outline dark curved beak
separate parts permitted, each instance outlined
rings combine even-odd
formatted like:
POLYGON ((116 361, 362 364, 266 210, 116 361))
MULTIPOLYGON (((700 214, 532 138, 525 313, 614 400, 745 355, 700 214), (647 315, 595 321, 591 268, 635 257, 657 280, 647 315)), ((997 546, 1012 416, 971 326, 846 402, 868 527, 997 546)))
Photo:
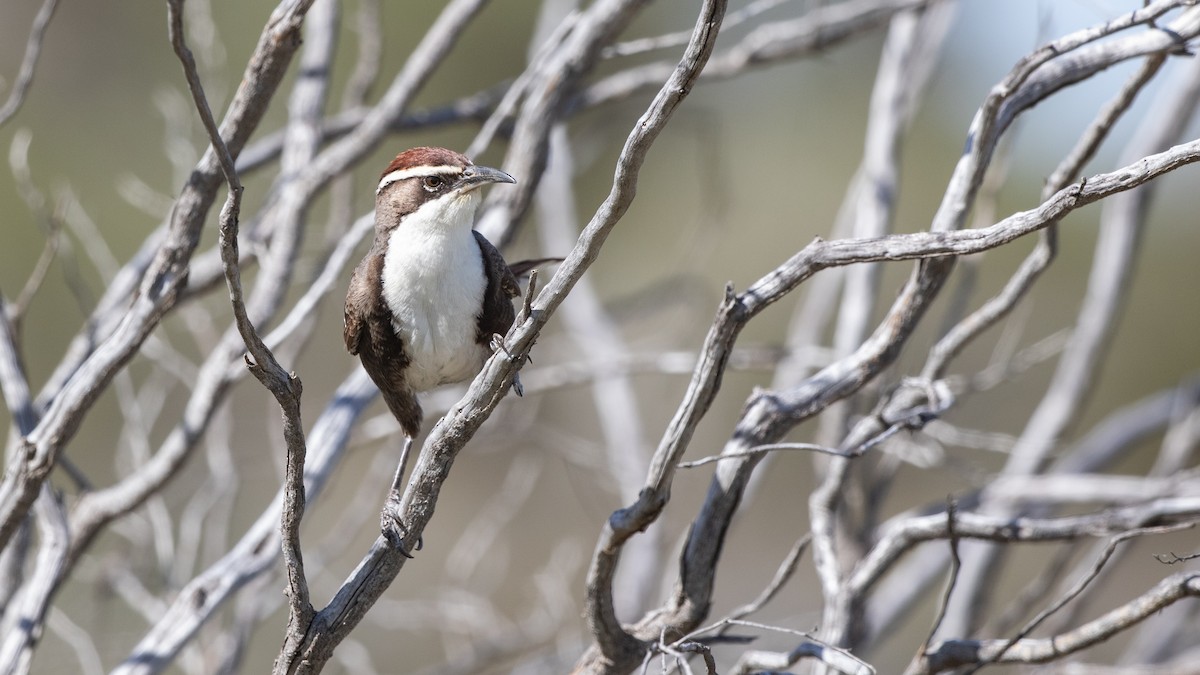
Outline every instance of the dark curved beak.
POLYGON ((464 169, 455 187, 457 189, 473 189, 489 183, 516 183, 515 179, 507 173, 498 169, 488 167, 471 165, 464 169))

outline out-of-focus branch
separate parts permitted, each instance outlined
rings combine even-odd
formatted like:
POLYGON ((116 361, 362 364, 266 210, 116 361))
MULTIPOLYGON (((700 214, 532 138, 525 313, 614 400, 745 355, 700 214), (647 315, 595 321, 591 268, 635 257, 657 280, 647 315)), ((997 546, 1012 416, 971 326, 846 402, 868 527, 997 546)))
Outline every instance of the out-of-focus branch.
POLYGON ((343 95, 345 101, 353 106, 359 106, 363 104, 377 82, 382 58, 383 44, 380 4, 378 0, 367 0, 357 4, 357 14, 354 29, 357 36, 358 56, 343 95))
MULTIPOLYGON (((949 4, 937 3, 923 9, 901 12, 892 18, 872 93, 863 155, 858 174, 841 208, 854 213, 853 237, 879 236, 891 231, 898 198, 902 141, 921 100, 940 47, 948 33, 949 4)), ((844 557, 853 558, 860 554, 850 550, 846 556, 838 556, 836 534, 852 532, 847 516, 848 508, 838 508, 838 501, 847 499, 845 485, 849 477, 850 457, 836 457, 825 465, 823 481, 810 497, 810 524, 813 535, 813 557, 826 603, 824 624, 833 624, 844 611, 837 599, 841 591, 844 557)), ((845 280, 833 340, 834 353, 841 359, 852 355, 869 335, 876 308, 882 269, 878 263, 844 269, 845 280)), ((817 441, 824 445, 837 445, 845 435, 854 400, 849 397, 822 415, 817 441)), ((856 454, 869 446, 865 439, 843 450, 856 454)), ((844 548, 857 544, 849 535, 840 543, 844 548)), ((723 452, 738 452, 727 447, 723 452)))
MULTIPOLYGON (((616 375, 593 380, 593 398, 603 435, 608 468, 621 503, 630 503, 637 499, 638 484, 645 471, 648 445, 637 396, 627 376, 616 375)), ((568 250, 577 234, 575 198, 571 185, 574 172, 571 152, 565 127, 560 126, 551 132, 549 168, 535 199, 540 222, 539 232, 543 251, 568 250)), ((613 317, 604 308, 593 284, 585 276, 575 286, 571 298, 562 308, 563 327, 582 352, 603 363, 618 361, 627 354, 628 347, 613 317)), ((619 578, 615 590, 618 594, 614 602, 620 614, 630 616, 644 611, 648 598, 653 597, 660 575, 661 557, 661 528, 655 528, 625 555, 632 559, 629 573, 619 578)))
POLYGON ((982 660, 971 669, 972 674, 987 664, 1001 660, 1010 649, 1026 638, 1048 618, 1083 593, 1085 589, 1097 579, 1101 571, 1109 562, 1120 545, 1133 538, 1151 534, 1159 534, 1172 532, 1194 527, 1196 523, 1184 523, 1161 527, 1139 528, 1125 531, 1111 538, 1099 556, 1095 559, 1087 572, 1079 577, 1071 589, 1060 598, 1028 621, 1020 631, 1010 639, 1006 647, 982 660))
MULTIPOLYGON (((942 377, 951 360, 957 355, 976 337, 1007 315, 1026 294, 1057 254, 1057 225, 1046 228, 1033 252, 1025 259, 1001 292, 955 326, 935 345, 923 370, 923 376, 933 380, 942 377)), ((1136 97, 1160 69, 1166 58, 1163 53, 1147 57, 1141 68, 1135 73, 1118 94, 1100 113, 1077 142, 1076 146, 1059 165, 1043 187, 1042 196, 1043 200, 1077 179, 1084 166, 1095 154, 1113 126, 1129 109, 1136 97)))
MULTIPOLYGON (((951 328, 931 350, 922 371, 922 377, 932 380, 943 377, 951 361, 969 344, 989 328, 1008 315, 1026 295, 1057 254, 1057 223, 1053 223, 1040 233, 1038 244, 1022 263, 1000 292, 951 328)), ((1043 187, 1042 199, 1046 199, 1055 191, 1065 188, 1069 182, 1077 179, 1082 168, 1094 155, 1114 124, 1129 109, 1137 95, 1160 69, 1165 60, 1165 54, 1155 54, 1148 57, 1142 66, 1097 116, 1043 187)), ((943 565, 924 560, 905 570, 921 574, 924 580, 931 579, 934 571, 943 565)), ((896 576, 907 580, 905 596, 911 600, 919 596, 913 590, 926 586, 923 581, 914 583, 911 575, 906 573, 896 576)), ((896 593, 886 592, 876 596, 895 611, 905 604, 896 602, 903 596, 896 593)))
POLYGON ((16 332, 9 319, 8 306, 0 293, 0 390, 3 394, 6 407, 13 420, 13 428, 22 436, 30 432, 36 423, 36 416, 33 406, 31 391, 18 345, 16 332))
MULTIPOLYGON (((901 11, 922 8, 932 0, 851 0, 847 2, 819 5, 801 18, 765 24, 753 29, 736 45, 714 55, 701 77, 701 82, 732 78, 754 68, 819 53, 886 23, 893 15, 901 11)), ((586 108, 626 98, 659 82, 671 72, 671 63, 662 62, 635 67, 609 76, 588 87, 570 102, 571 109, 586 108)))
POLYGON ((1036 505, 1097 504, 1132 504, 1157 498, 1188 497, 1200 494, 1200 479, 1190 471, 1166 477, 1118 476, 1103 474, 1055 474, 1036 476, 1003 476, 992 482, 983 490, 985 500, 1002 503, 1036 505))
MULTIPOLYGON (((282 488, 269 505, 228 553, 185 585, 167 609, 114 673, 122 675, 146 675, 161 672, 232 594, 275 564, 280 552, 280 520, 285 496, 282 488)), ((328 405, 315 422, 307 439, 309 452, 305 469, 306 495, 310 501, 317 499, 341 460, 352 429, 358 417, 377 395, 377 390, 364 371, 357 367, 333 394, 328 405)))
MULTIPOLYGON (((45 243, 39 258, 25 283, 15 298, 6 307, 6 318, 12 325, 14 335, 19 335, 22 321, 29 307, 45 280, 51 264, 63 248, 59 220, 50 212, 45 195, 37 187, 32 177, 28 156, 33 134, 27 129, 20 129, 14 134, 8 155, 9 164, 16 184, 17 191, 36 221, 40 221, 44 231, 45 243)), ((72 283, 72 291, 78 294, 80 290, 72 283)))
MULTIPOLYGON (((698 356, 697 352, 672 350, 663 352, 628 353, 603 361, 592 359, 565 362, 542 366, 537 364, 524 368, 521 376, 526 394, 541 393, 589 384, 596 380, 609 377, 654 374, 686 375, 691 373, 698 356)), ((790 354, 783 350, 767 346, 747 346, 737 348, 730 356, 728 368, 734 370, 769 370, 790 354)), ((809 353, 796 355, 797 359, 806 364, 820 366, 829 362, 828 354, 813 349, 809 353)))
POLYGON ((730 671, 730 675, 747 675, 760 672, 783 672, 805 658, 813 659, 836 672, 846 675, 874 675, 877 671, 869 664, 846 651, 815 641, 803 641, 787 652, 770 652, 755 650, 744 652, 730 671))
POLYGON ((34 19, 26 45, 21 65, 7 99, 0 108, 0 128, 9 121, 17 112, 23 103, 33 82, 34 73, 41 51, 47 29, 58 4, 58 0, 45 0, 34 19))
MULTIPOLYGON (((942 232, 919 232, 863 240, 815 241, 739 295, 729 290, 709 333, 687 393, 652 461, 651 477, 638 503, 612 515, 596 551, 600 564, 611 572, 621 541, 645 526, 665 503, 658 495, 669 486, 674 469, 695 428, 715 396, 728 355, 742 327, 757 314, 822 269, 865 261, 933 258, 978 252, 999 246, 1055 222, 1073 210, 1200 159, 1200 141, 1192 141, 1109 173, 1096 175, 1058 193, 1034 210, 1015 214, 988 228, 942 232)), ((787 427, 818 412, 831 402, 859 388, 887 359, 880 353, 894 350, 920 314, 910 309, 902 313, 903 322, 884 322, 884 332, 877 332, 856 355, 830 365, 794 391, 760 398, 752 405, 734 437, 742 444, 754 438, 769 441, 787 427), (755 405, 765 405, 757 413, 755 405)), ((703 588, 678 588, 671 613, 651 615, 639 625, 639 634, 657 635, 660 623, 670 621, 686 625, 704 614, 707 594, 703 588)), ((724 532, 723 518, 731 516, 738 494, 719 495, 723 505, 708 512, 720 518, 707 522, 705 527, 724 532)), ((896 303, 903 309, 916 302, 927 303, 932 300, 931 289, 919 284, 909 289, 896 303)), ((710 558, 719 551, 720 538, 706 538, 710 558)), ((701 560, 693 562, 698 574, 711 569, 701 560)), ((730 465, 754 461, 749 459, 720 463, 718 473, 730 465)), ((713 537, 693 530, 695 537, 713 537)))
MULTIPOLYGON (((72 526, 77 538, 72 543, 72 560, 77 559, 95 534, 104 524, 134 508, 178 471, 199 438, 199 430, 206 428, 228 391, 229 386, 247 371, 240 355, 245 349, 240 337, 234 332, 232 341, 224 338, 210 353, 200 371, 193 379, 194 384, 189 401, 179 422, 160 445, 152 459, 136 472, 112 486, 82 495, 72 515, 72 526)), ((371 220, 369 216, 361 219, 337 244, 317 278, 284 319, 264 340, 270 349, 274 349, 299 326, 318 300, 329 293, 344 270, 356 245, 371 228, 371 220)))
MULTIPOLYGON (((1029 419, 1003 470, 1006 475, 1030 475, 1043 470, 1053 449, 1082 416, 1125 305, 1148 209, 1157 191, 1154 183, 1106 201, 1087 290, 1071 337, 1046 392, 1029 419)), ((1156 106, 1156 114, 1147 118, 1123 155, 1126 162, 1168 146, 1181 138, 1200 98, 1200 67, 1193 63, 1185 86, 1165 91, 1166 99, 1156 106)), ((947 635, 967 634, 976 623, 993 585, 987 581, 999 551, 985 546, 968 546, 964 551, 964 584, 952 607, 947 635)))
MULTIPOLYGON (((561 48, 564 42, 575 28, 579 15, 576 11, 564 15, 553 30, 546 36, 542 43, 530 56, 529 63, 524 71, 510 84, 506 87, 465 152, 470 157, 475 157, 481 154, 489 147, 504 125, 511 125, 522 101, 530 92, 532 87, 538 83, 542 68, 547 66, 557 49, 561 48)), ((557 3, 547 2, 542 8, 540 23, 545 23, 553 20, 561 8, 557 3)), ((540 36, 535 34, 534 41, 540 36)))
MULTIPOLYGON (((365 107, 369 96, 377 84, 380 76, 383 54, 381 11, 379 0, 367 0, 358 3, 352 30, 356 33, 357 55, 352 73, 343 91, 341 104, 343 109, 360 109, 365 107)), ((353 219, 356 209, 357 183, 352 173, 336 179, 330 190, 330 204, 326 238, 333 239, 345 224, 353 219)), ((323 138, 325 133, 317 131, 323 138)))
MULTIPOLYGON (((1171 422, 1173 411, 1200 406, 1200 380, 1194 377, 1180 386, 1156 393, 1115 411, 1100 421, 1080 440, 1064 451, 1045 476, 1003 477, 991 482, 981 495, 985 500, 1011 506, 1037 506, 1085 503, 1122 505, 1127 498, 1134 502, 1153 497, 1192 496, 1190 476, 1186 474, 1166 479, 1109 476, 1097 474, 1151 434, 1161 431, 1171 422)), ((946 557, 942 549, 923 549, 901 561, 872 593, 868 613, 868 641, 875 642, 892 630, 921 595, 920 591, 945 567, 946 557)), ((1041 599, 1045 593, 1029 595, 1029 602, 1041 599)))
POLYGON ((591 7, 579 17, 568 16, 566 20, 572 23, 559 49, 546 49, 543 62, 529 65, 535 73, 514 125, 513 134, 504 163, 505 170, 521 178, 515 189, 494 193, 476 227, 492 241, 502 248, 515 237, 517 223, 528 209, 545 170, 549 149, 549 135, 556 122, 567 114, 566 105, 568 95, 576 88, 583 77, 595 67, 602 47, 609 44, 646 4, 646 0, 607 0, 591 7))
MULTIPOLYGON (((175 301, 186 280, 189 261, 199 241, 201 227, 221 180, 220 162, 213 151, 207 152, 180 196, 163 238, 146 244, 150 262, 141 275, 134 272, 139 266, 127 268, 132 272, 114 281, 109 290, 132 302, 123 308, 119 301, 103 301, 89 324, 111 326, 112 331, 97 349, 88 335, 78 337, 48 385, 55 393, 37 427, 21 442, 21 448, 8 464, 0 488, 0 546, 6 545, 54 466, 63 447, 73 437, 84 417, 115 375, 130 360, 175 301)), ((297 45, 299 27, 312 0, 285 0, 270 17, 220 131, 232 156, 239 152, 264 114, 297 45)))
POLYGON ((41 541, 32 572, 9 607, 5 610, 3 640, 0 644, 0 672, 4 675, 16 675, 29 672, 34 650, 43 633, 50 599, 57 587, 58 579, 64 567, 70 535, 68 530, 65 509, 60 497, 54 493, 48 485, 43 485, 34 507, 34 515, 41 541))
MULTIPOLYGON (((653 37, 636 39, 614 44, 601 50, 601 58, 608 59, 638 55, 647 52, 685 46, 691 38, 691 31, 679 31, 653 37)), ((723 31, 727 36, 731 29, 779 6, 789 2, 789 0, 754 0, 739 10, 727 13, 723 22, 723 31)))
MULTIPOLYGON (((1166 499, 1084 515, 1045 519, 996 516, 973 513, 960 513, 955 523, 957 534, 964 539, 977 539, 998 542, 1035 542, 1065 540, 1111 534, 1153 525, 1196 521, 1200 515, 1200 497, 1181 497, 1166 499)), ((848 580, 849 589, 860 594, 872 587, 900 556, 919 543, 947 537, 946 518, 942 513, 928 516, 898 518, 884 527, 879 541, 857 566, 848 580)))
POLYGON ((993 662, 1026 664, 1041 663, 1068 655, 1107 640, 1116 634, 1132 627, 1159 611, 1184 598, 1200 596, 1200 573, 1180 573, 1165 579, 1148 592, 1094 620, 1067 632, 1045 638, 1024 638, 1014 643, 1008 640, 953 640, 941 642, 925 655, 917 669, 910 671, 915 674, 937 673, 968 665, 993 662))
POLYGON ((47 626, 59 637, 70 646, 75 653, 81 675, 103 675, 104 671, 95 641, 85 628, 73 621, 63 612, 55 608, 51 608, 47 622, 47 626))
MULTIPOLYGON (((398 113, 396 117, 388 122, 385 132, 396 133, 421 129, 434 129, 438 127, 466 122, 480 122, 486 119, 509 86, 505 85, 486 89, 445 104, 398 113)), ((247 147, 239 158, 238 169, 243 174, 258 170, 279 157, 284 145, 284 131, 277 131, 265 135, 247 147)), ((372 107, 356 106, 325 118, 320 125, 322 142, 331 142, 343 138, 363 124, 373 111, 372 107)))

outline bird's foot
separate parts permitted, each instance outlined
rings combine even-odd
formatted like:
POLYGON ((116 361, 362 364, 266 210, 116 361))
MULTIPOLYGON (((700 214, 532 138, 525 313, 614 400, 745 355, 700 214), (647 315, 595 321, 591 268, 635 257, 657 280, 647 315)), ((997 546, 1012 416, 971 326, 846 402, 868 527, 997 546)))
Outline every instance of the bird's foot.
MULTIPOLYGON (((498 351, 502 352, 511 359, 512 355, 504 345, 504 336, 497 333, 493 333, 490 345, 493 352, 498 351)), ((526 363, 533 363, 532 356, 527 354, 525 358, 526 363)))
MULTIPOLYGON (((507 349, 504 344, 504 336, 494 332, 492 336, 491 345, 492 350, 503 352, 511 361, 512 355, 507 349)), ((523 386, 520 381, 519 376, 515 375, 511 386, 515 394, 520 397, 523 397, 524 391, 523 386)), ((526 358, 530 363, 533 360, 527 355, 526 358)))
MULTIPOLYGON (((409 536, 409 530, 400 518, 400 494, 394 491, 389 494, 381 513, 381 532, 392 547, 405 557, 410 559, 414 557, 404 540, 409 536)), ((423 546, 423 540, 419 535, 411 551, 420 551, 423 546)))
POLYGON ((498 333, 493 333, 490 342, 490 346, 493 352, 499 351, 502 352, 511 359, 512 355, 507 349, 504 343, 504 336, 498 333))

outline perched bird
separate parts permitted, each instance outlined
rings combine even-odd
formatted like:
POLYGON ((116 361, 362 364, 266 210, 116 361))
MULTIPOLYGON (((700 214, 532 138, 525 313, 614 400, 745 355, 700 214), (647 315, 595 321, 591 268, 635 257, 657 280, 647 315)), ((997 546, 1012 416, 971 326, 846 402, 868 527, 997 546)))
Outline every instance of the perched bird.
MULTIPOLYGON (((516 183, 513 177, 501 170, 474 165, 465 155, 442 148, 417 147, 398 154, 382 173, 376 193, 374 244, 352 274, 345 305, 344 338, 347 351, 358 356, 407 437, 382 520, 383 533, 407 556, 401 541, 406 532, 398 517, 401 481, 411 445, 420 430, 423 414, 416 395, 441 385, 473 379, 491 353, 494 336, 506 334, 516 319, 512 301, 520 292, 517 276, 488 239, 472 229, 482 187, 491 183, 516 183)), ((518 263, 523 270, 546 260, 518 263)))

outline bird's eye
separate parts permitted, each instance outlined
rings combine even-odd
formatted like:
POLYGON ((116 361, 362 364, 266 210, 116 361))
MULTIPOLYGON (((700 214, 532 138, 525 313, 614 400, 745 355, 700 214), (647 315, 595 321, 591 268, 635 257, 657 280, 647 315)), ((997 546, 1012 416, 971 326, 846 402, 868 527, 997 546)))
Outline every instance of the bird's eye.
POLYGON ((427 190, 434 191, 442 188, 445 183, 445 181, 443 177, 436 175, 424 177, 424 186, 427 190))

